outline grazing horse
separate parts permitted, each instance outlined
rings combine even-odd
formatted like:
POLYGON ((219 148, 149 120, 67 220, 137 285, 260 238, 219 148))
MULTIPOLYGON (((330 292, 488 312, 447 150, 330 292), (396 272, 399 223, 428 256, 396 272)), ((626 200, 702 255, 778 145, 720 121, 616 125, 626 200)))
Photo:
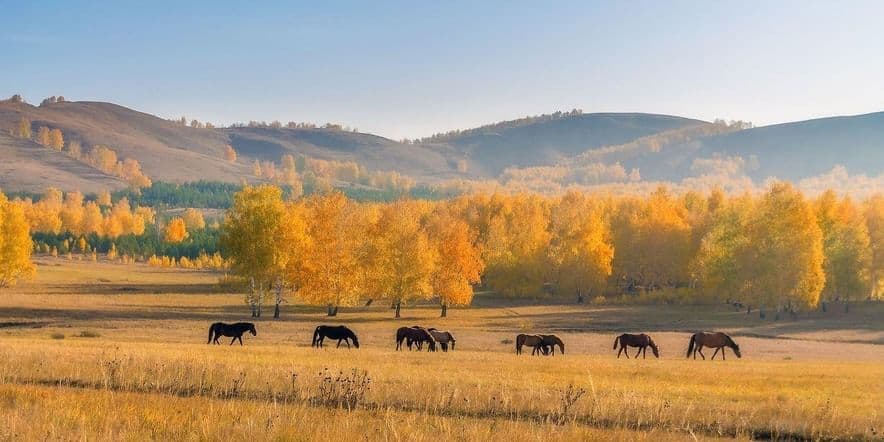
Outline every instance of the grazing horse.
POLYGON ((227 324, 222 322, 218 322, 212 324, 209 328, 209 334, 207 343, 221 344, 217 341, 221 336, 232 337, 231 346, 237 339, 243 346, 242 335, 247 331, 256 337, 256 329, 253 323, 244 322, 231 324, 227 324))
POLYGON ((705 355, 701 352, 704 346, 716 349, 711 359, 714 360, 715 355, 720 351, 722 352, 722 359, 725 359, 725 347, 731 348, 737 357, 741 359, 741 353, 738 345, 733 341, 731 337, 724 333, 720 332, 698 332, 691 336, 686 356, 688 359, 693 355, 694 360, 698 352, 705 361, 705 355))
POLYGON ((440 331, 434 328, 429 328, 428 331, 432 336, 437 343, 439 343, 443 352, 447 352, 449 348, 453 351, 455 347, 456 340, 452 334, 448 331, 440 331))
POLYGON ((651 347, 654 356, 659 358, 659 353, 658 348, 650 336, 643 334, 623 334, 615 338, 613 349, 617 349, 619 343, 620 349, 617 354, 618 360, 622 352, 628 359, 629 357, 627 347, 638 347, 639 349, 635 356, 637 359, 640 353, 644 359, 646 356, 646 351, 647 347, 651 347))
POLYGON ((411 347, 415 343, 419 345, 418 350, 421 349, 420 345, 424 342, 428 342, 428 351, 436 351, 436 344, 435 340, 429 331, 421 327, 413 326, 415 327, 401 327, 397 330, 396 339, 396 350, 399 351, 402 347, 403 341, 407 341, 406 343, 410 351, 411 347))
POLYGON ((554 356, 555 352, 555 347, 559 346, 560 350, 563 355, 565 354, 565 347, 563 342, 558 336, 554 335, 540 335, 542 339, 541 343, 537 345, 536 349, 542 350, 544 355, 548 354, 544 349, 549 348, 550 350, 550 356, 554 356))
POLYGON ((548 353, 547 352, 546 348, 542 348, 541 343, 543 341, 543 337, 541 335, 537 335, 519 334, 516 338, 516 354, 522 354, 522 346, 529 346, 533 348, 532 355, 536 355, 539 349, 544 355, 548 353))
POLYGON ((342 341, 346 343, 349 350, 351 341, 356 348, 359 349, 359 342, 357 336, 352 330, 345 326, 337 326, 321 325, 316 327, 313 336, 312 347, 322 348, 324 339, 327 337, 331 339, 337 339, 337 344, 336 348, 340 347, 342 341))

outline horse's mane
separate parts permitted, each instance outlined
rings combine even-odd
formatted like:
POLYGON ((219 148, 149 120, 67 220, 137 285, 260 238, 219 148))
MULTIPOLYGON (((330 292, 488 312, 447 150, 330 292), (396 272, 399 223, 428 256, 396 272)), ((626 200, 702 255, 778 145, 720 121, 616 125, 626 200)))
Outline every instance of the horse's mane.
POLYGON ((739 349, 739 345, 735 343, 731 337, 729 335, 725 334, 724 335, 729 345, 733 348, 739 349))

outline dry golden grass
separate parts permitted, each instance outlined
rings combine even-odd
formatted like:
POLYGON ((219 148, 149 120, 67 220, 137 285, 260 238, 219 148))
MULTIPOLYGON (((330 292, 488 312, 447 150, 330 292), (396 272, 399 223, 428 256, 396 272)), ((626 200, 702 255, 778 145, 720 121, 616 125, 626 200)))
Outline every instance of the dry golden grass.
POLYGON ((426 439, 493 440, 669 439, 730 437, 877 438, 884 423, 884 353, 879 345, 881 311, 877 305, 857 305, 855 315, 815 321, 761 322, 721 307, 663 307, 520 306, 491 299, 478 299, 478 308, 450 310, 451 318, 440 319, 434 306, 405 309, 406 320, 395 321, 384 307, 345 309, 337 319, 324 318, 321 309, 285 305, 283 320, 259 319, 257 337, 245 336, 245 346, 206 346, 208 324, 216 320, 249 320, 240 295, 198 294, 179 285, 211 286, 205 272, 157 271, 144 266, 99 265, 94 272, 57 260, 62 266, 44 265, 37 280, 0 296, 0 401, 0 439, 224 439, 355 439, 422 440, 426 439), (744 358, 713 362, 684 360, 687 331, 694 328, 723 328, 732 332, 744 351, 744 358), (458 338, 457 351, 446 353, 394 352, 392 335, 396 327, 416 323, 451 329, 458 338), (567 355, 551 357, 515 356, 511 338, 521 330, 556 330, 567 342, 567 355), (613 337, 624 329, 651 331, 662 347, 663 359, 616 360, 611 348, 613 337), (360 334, 362 349, 309 348, 311 328, 323 322, 349 324, 360 334), (333 380, 341 371, 346 378, 354 370, 365 371, 372 382, 352 411, 339 399, 364 392, 351 382, 333 380), (154 286, 157 291, 88 294, 98 273, 109 285, 154 286), (569 389, 587 393, 566 407, 569 389), (50 291, 77 285, 84 280, 72 296, 50 291))

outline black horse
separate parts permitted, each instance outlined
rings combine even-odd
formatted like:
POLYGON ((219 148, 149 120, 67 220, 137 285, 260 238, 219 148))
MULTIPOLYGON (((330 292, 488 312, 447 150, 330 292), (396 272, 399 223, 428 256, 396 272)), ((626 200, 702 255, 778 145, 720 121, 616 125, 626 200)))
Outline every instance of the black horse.
POLYGON ((401 327, 397 330, 396 339, 396 351, 401 350, 404 341, 410 351, 414 343, 417 347, 420 352, 423 342, 427 342, 429 351, 436 352, 436 341, 427 329, 417 326, 411 327, 401 327))
POLYGON ((359 342, 357 336, 352 330, 345 326, 337 326, 321 325, 316 327, 313 337, 312 346, 322 348, 325 337, 338 340, 336 348, 340 346, 342 341, 347 343, 347 347, 350 348, 350 341, 358 350, 359 346, 359 342))
POLYGON ((254 324, 245 322, 231 324, 227 324, 222 322, 218 322, 212 324, 209 328, 209 334, 207 343, 221 344, 217 340, 222 336, 233 337, 230 346, 238 339, 241 345, 243 345, 242 336, 247 331, 256 337, 256 329, 254 324))

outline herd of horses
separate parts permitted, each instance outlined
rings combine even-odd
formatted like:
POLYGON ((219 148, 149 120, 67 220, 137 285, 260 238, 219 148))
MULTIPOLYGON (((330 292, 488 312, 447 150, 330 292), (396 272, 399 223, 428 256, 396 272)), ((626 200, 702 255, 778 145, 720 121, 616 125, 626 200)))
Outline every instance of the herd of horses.
MULTIPOLYGON (((399 328, 395 334, 396 351, 406 348, 410 351, 414 348, 420 352, 425 344, 428 352, 454 350, 456 342, 454 335, 448 331, 443 331, 430 327, 413 326, 399 328)), ((716 349, 711 358, 713 361, 720 351, 724 360, 727 347, 731 349, 737 357, 741 357, 740 348, 729 335, 721 332, 699 332, 692 335, 689 341, 686 357, 696 359, 697 354, 706 359, 702 349, 706 347, 716 349)), ((533 334, 518 334, 515 343, 516 354, 522 354, 522 347, 532 347, 532 355, 545 355, 554 356, 556 347, 564 355, 565 345, 562 339, 555 335, 533 334)), ((647 348, 651 348, 653 356, 660 358, 659 348, 648 334, 621 334, 614 339, 613 350, 618 350, 617 359, 622 354, 629 358, 628 347, 637 348, 634 358, 646 358, 647 348)), ((353 346, 358 349, 360 345, 357 335, 350 328, 343 326, 320 325, 315 328, 311 346, 321 349, 326 338, 337 341, 336 349, 344 342, 349 349, 353 346)), ((210 326, 208 343, 219 344, 219 337, 232 337, 230 345, 238 341, 243 346, 242 336, 247 332, 256 337, 257 333, 254 323, 245 322, 230 324, 218 322, 210 326)))

